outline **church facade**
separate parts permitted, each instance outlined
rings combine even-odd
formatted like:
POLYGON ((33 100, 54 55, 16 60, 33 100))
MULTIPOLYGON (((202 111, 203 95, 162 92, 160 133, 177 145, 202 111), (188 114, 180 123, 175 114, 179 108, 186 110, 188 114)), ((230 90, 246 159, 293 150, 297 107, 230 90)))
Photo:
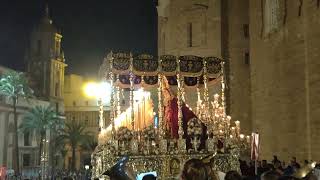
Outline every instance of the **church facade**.
POLYGON ((26 55, 27 68, 26 71, 32 80, 31 88, 35 91, 35 95, 41 99, 49 101, 53 107, 55 107, 56 111, 63 115, 64 109, 63 101, 64 95, 64 79, 65 69, 67 65, 65 62, 64 54, 62 50, 61 45, 62 36, 58 29, 54 26, 52 21, 49 16, 49 11, 47 7, 45 14, 41 19, 39 25, 35 27, 30 36, 30 43, 27 50, 26 55))
MULTIPOLYGON (((62 36, 52 22, 49 16, 49 12, 47 7, 44 15, 41 19, 39 24, 35 26, 30 35, 28 47, 26 50, 25 61, 27 65, 25 74, 27 75, 31 87, 34 91, 35 97, 27 101, 21 98, 17 105, 18 121, 18 126, 22 121, 25 114, 32 108, 36 106, 52 106, 62 118, 64 115, 64 77, 66 64, 63 52, 61 49, 61 42, 62 36)), ((8 169, 14 169, 13 162, 15 158, 13 153, 14 147, 13 137, 14 133, 13 122, 13 110, 11 106, 12 103, 4 97, 0 97, 0 166, 6 167, 8 169)), ((20 133, 18 137, 20 167, 23 178, 29 178, 32 176, 38 176, 39 170, 40 168, 38 164, 39 146, 37 142, 37 133, 20 133)), ((0 66, 0 76, 7 71, 13 71, 13 70, 0 66)), ((50 163, 53 163, 53 154, 50 154, 50 163)), ((50 133, 47 131, 47 137, 51 137, 50 133)), ((50 149, 48 153, 52 153, 50 149)))
POLYGON ((320 100, 316 94, 320 89, 319 80, 320 76, 319 70, 320 24, 319 18, 320 14, 319 1, 313 0, 298 1, 274 0, 169 0, 159 0, 157 8, 158 12, 158 54, 210 56, 222 57, 225 61, 225 67, 227 110, 234 120, 240 120, 243 133, 260 132, 261 140, 260 152, 261 158, 271 159, 274 154, 286 160, 295 155, 299 159, 320 159, 319 151, 320 145, 318 141, 320 133, 316 130, 320 128, 320 123, 317 118, 320 114, 319 108, 320 100))

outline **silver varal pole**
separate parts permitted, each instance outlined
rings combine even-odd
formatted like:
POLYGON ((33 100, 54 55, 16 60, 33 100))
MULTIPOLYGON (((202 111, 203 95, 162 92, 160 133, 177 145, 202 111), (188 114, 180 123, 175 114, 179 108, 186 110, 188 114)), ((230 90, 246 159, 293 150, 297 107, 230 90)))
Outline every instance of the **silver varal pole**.
POLYGON ((162 82, 161 65, 161 61, 159 58, 158 78, 158 123, 159 137, 162 138, 163 136, 164 127, 163 126, 163 111, 162 94, 162 82))
POLYGON ((133 66, 133 58, 131 52, 130 55, 130 78, 129 76, 130 84, 130 100, 131 116, 131 122, 132 130, 136 129, 135 128, 134 115, 134 83, 133 66))
POLYGON ((111 88, 110 103, 110 121, 112 128, 112 132, 111 130, 112 136, 112 138, 115 138, 115 124, 114 120, 115 116, 114 109, 114 75, 112 71, 113 69, 113 55, 111 51, 110 66, 110 71, 109 76, 111 88))
POLYGON ((180 67, 180 60, 178 56, 177 61, 177 81, 178 85, 177 92, 177 97, 178 113, 178 121, 179 127, 178 131, 179 139, 182 139, 184 134, 183 127, 183 122, 182 117, 183 119, 182 110, 182 89, 181 80, 182 76, 181 78, 180 67))
POLYGON ((119 73, 117 76, 116 83, 117 81, 116 92, 117 105, 115 106, 117 106, 116 109, 117 113, 116 113, 118 117, 119 117, 121 113, 120 98, 120 90, 119 83, 120 85, 119 78, 119 73))

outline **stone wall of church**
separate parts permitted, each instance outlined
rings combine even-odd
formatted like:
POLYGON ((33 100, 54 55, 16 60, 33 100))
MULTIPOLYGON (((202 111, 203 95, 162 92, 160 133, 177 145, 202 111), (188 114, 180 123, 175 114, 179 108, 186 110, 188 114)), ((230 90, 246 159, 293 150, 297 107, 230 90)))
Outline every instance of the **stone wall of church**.
POLYGON ((165 54, 180 55, 216 56, 221 57, 221 43, 220 39, 221 35, 220 20, 220 0, 160 0, 158 8, 158 41, 159 55, 165 54))
POLYGON ((257 130, 261 135, 261 148, 262 158, 266 158, 271 159, 274 153, 283 158, 289 158, 289 156, 296 156, 300 159, 313 159, 315 160, 320 158, 320 131, 319 133, 320 123, 319 119, 320 113, 320 99, 319 95, 320 89, 320 64, 319 60, 320 36, 320 8, 318 2, 314 0, 295 1, 277 0, 250 0, 250 54, 251 58, 250 67, 251 72, 250 76, 251 80, 251 85, 253 130, 257 130), (279 7, 272 7, 276 20, 269 14, 268 7, 265 6, 267 1, 278 2, 279 7), (268 18, 274 19, 268 23, 268 18))
POLYGON ((230 113, 233 120, 239 120, 241 123, 241 128, 243 133, 250 134, 252 130, 251 127, 252 123, 251 118, 251 110, 250 87, 250 67, 249 44, 249 15, 248 10, 249 0, 228 0, 226 1, 222 1, 222 21, 223 36, 226 36, 222 39, 223 48, 222 50, 225 61, 226 72, 227 86, 226 92, 228 113, 230 113))

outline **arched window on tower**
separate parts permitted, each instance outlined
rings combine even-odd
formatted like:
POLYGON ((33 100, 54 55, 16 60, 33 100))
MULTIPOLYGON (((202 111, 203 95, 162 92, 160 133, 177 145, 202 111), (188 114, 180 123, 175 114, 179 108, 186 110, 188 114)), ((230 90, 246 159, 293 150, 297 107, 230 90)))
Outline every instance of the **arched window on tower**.
POLYGON ((279 28, 280 23, 279 22, 279 0, 267 0, 265 1, 264 12, 264 30, 265 34, 267 34, 271 33, 279 28))

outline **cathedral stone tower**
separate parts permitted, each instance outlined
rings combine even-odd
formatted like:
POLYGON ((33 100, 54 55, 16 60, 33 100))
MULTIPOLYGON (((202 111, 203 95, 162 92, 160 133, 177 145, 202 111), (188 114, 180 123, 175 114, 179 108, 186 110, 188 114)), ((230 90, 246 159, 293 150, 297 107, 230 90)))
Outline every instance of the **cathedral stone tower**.
POLYGON ((51 102, 52 106, 56 108, 57 112, 63 113, 64 109, 63 108, 64 77, 65 69, 66 65, 64 55, 61 49, 61 43, 62 35, 58 31, 56 27, 52 23, 52 21, 49 16, 49 10, 47 6, 45 12, 38 26, 37 25, 31 34, 29 47, 26 54, 27 71, 32 80, 32 87, 35 92, 35 95, 40 98, 51 102))

